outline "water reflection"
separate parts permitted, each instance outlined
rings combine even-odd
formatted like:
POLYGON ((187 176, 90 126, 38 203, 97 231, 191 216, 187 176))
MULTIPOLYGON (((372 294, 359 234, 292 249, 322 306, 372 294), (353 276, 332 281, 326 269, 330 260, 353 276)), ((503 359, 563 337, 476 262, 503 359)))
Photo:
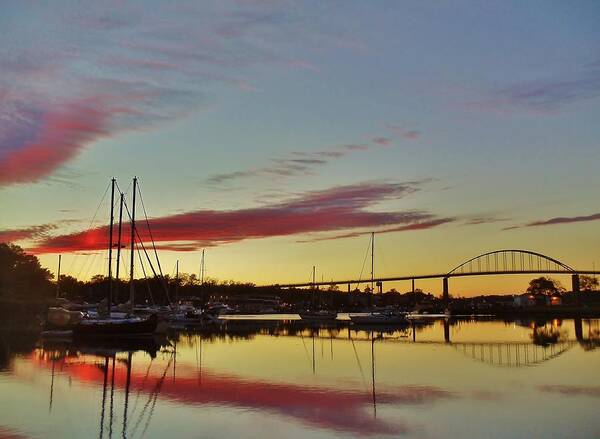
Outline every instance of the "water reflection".
MULTIPOLYGON (((23 392, 28 387, 45 388, 45 413, 35 411, 25 420, 0 414, 0 423, 8 432, 28 432, 29 436, 63 437, 76 435, 71 424, 57 422, 81 412, 89 437, 162 437, 170 430, 173 437, 187 436, 193 426, 206 428, 208 436, 220 435, 212 420, 225 415, 230 434, 256 436, 265 432, 255 425, 267 422, 285 426, 302 436, 317 434, 414 436, 442 431, 442 422, 454 423, 447 413, 456 410, 482 409, 481 404, 505 404, 521 392, 544 406, 542 395, 574 399, 583 407, 585 398, 600 397, 600 386, 593 370, 600 362, 596 349, 600 340, 599 320, 487 322, 446 319, 416 323, 399 328, 361 327, 341 322, 324 326, 308 325, 300 321, 231 321, 221 327, 173 333, 167 339, 103 343, 37 342, 27 338, 0 337, 3 394, 23 392), (554 377, 554 367, 544 367, 577 347, 578 351, 560 366, 583 365, 579 376, 554 377), (515 379, 521 388, 513 394, 497 390, 514 385, 515 379), (185 412, 187 421, 175 424, 169 420, 185 412), (531 366, 537 366, 540 373, 531 375, 531 366), (595 382, 578 381, 587 377, 595 382)), ((31 394, 32 407, 36 407, 37 394, 31 394)), ((29 396, 19 393, 24 402, 29 396)))

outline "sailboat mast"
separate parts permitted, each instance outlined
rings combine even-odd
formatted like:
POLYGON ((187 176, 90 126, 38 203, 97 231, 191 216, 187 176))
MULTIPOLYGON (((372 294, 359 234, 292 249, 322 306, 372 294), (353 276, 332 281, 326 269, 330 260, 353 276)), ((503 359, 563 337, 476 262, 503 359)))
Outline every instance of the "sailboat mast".
POLYGON ((201 285, 204 285, 205 266, 205 249, 202 250, 201 267, 201 274, 200 272, 201 278, 201 285))
POLYGON ((60 293, 60 288, 61 262, 61 256, 63 256, 59 254, 58 259, 58 265, 57 278, 56 293, 56 297, 58 300, 60 293))
POLYGON ((134 286, 134 264, 135 242, 135 213, 136 203, 137 181, 137 177, 133 177, 133 196, 132 201, 131 224, 131 234, 130 241, 131 245, 130 258, 130 294, 129 298, 130 304, 130 309, 133 313, 134 305, 134 293, 135 295, 134 286))
POLYGON ((312 279, 312 287, 313 291, 312 298, 312 304, 313 310, 316 306, 316 283, 315 279, 316 275, 316 266, 313 266, 312 279))
POLYGON ((371 292, 373 295, 374 291, 374 232, 372 232, 371 235, 371 292))
MULTIPOLYGON (((120 268, 120 257, 122 242, 122 217, 124 201, 124 194, 120 192, 120 203, 119 214, 118 237, 117 251, 116 262, 116 273, 115 277, 117 288, 118 289, 118 284, 120 268)), ((117 292, 117 299, 116 297, 118 303, 118 290, 117 292)))
POLYGON ((114 210, 114 199, 115 185, 116 179, 113 177, 111 180, 111 196, 110 215, 109 238, 109 246, 108 275, 109 281, 108 306, 108 314, 110 317, 112 302, 112 291, 113 287, 112 278, 112 258, 113 236, 114 210))
POLYGON ((175 295, 175 300, 176 306, 178 303, 178 297, 179 279, 179 260, 177 260, 176 263, 176 276, 175 295))

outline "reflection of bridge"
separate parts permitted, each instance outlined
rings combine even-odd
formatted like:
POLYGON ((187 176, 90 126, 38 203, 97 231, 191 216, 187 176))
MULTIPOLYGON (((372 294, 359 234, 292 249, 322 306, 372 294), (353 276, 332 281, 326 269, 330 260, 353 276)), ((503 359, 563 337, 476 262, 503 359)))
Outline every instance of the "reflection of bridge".
POLYGON ((550 344, 546 346, 534 344, 530 342, 490 343, 453 343, 450 345, 460 352, 478 361, 499 366, 510 367, 533 366, 557 357, 571 348, 577 343, 574 341, 566 341, 554 344, 550 344))
MULTIPOLYGON (((454 277, 521 274, 563 274, 572 276, 572 291, 576 292, 580 291, 579 280, 579 274, 600 274, 600 271, 574 269, 558 260, 542 254, 526 250, 510 249, 483 253, 460 264, 448 272, 444 273, 385 277, 373 278, 372 281, 377 283, 381 292, 383 282, 402 281, 412 280, 413 292, 415 280, 443 278, 443 292, 444 300, 448 302, 449 294, 448 279, 454 277)), ((334 280, 327 282, 316 282, 285 284, 277 285, 282 288, 292 288, 325 286, 347 284, 350 292, 350 285, 364 283, 372 280, 362 279, 351 279, 349 280, 334 280)))
MULTIPOLYGON (((592 350, 600 345, 600 320, 585 320, 588 329, 584 332, 582 319, 574 319, 575 340, 567 338, 567 332, 559 327, 532 326, 531 341, 451 341, 451 329, 453 319, 435 319, 442 322, 443 340, 417 340, 418 329, 433 325, 435 321, 415 322, 409 326, 354 325, 347 321, 339 321, 333 326, 322 325, 312 326, 299 321, 275 322, 283 325, 273 326, 271 321, 256 321, 259 325, 268 323, 264 328, 268 334, 277 336, 307 338, 326 341, 345 340, 352 342, 378 342, 451 347, 458 352, 480 362, 502 367, 517 367, 534 366, 556 358, 578 344, 585 350, 592 350)), ((223 331, 228 332, 227 326, 223 331)), ((261 331, 256 327, 257 332, 261 331)))

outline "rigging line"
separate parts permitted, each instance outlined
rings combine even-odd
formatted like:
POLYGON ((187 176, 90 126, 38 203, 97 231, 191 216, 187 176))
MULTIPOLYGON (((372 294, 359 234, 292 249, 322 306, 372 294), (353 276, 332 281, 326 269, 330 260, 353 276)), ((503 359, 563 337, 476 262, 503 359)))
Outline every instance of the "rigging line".
POLYGON ((137 187, 145 217, 145 219, 147 226, 150 238, 151 238, 152 245, 157 262, 157 263, 161 276, 163 276, 163 274, 155 243, 151 230, 147 214, 144 203, 143 198, 141 191, 141 187, 138 181, 138 185, 137 187))
MULTIPOLYGON (((91 229, 102 204, 103 204, 109 189, 111 185, 110 181, 107 185, 103 195, 102 196, 93 216, 87 228, 83 234, 87 234, 91 229)), ((67 271, 70 272, 73 267, 74 262, 75 258, 72 258, 71 263, 67 271)))
POLYGON ((155 302, 153 296, 148 278, 146 272, 141 255, 141 253, 138 247, 138 256, 144 277, 150 299, 152 303, 152 305, 155 305, 155 302))
POLYGON ((361 270, 359 277, 359 281, 357 285, 357 289, 360 286, 365 265, 369 252, 371 245, 371 241, 372 237, 371 235, 367 248, 363 262, 361 270))
MULTIPOLYGON (((159 278, 162 282, 162 285, 166 295, 169 305, 171 302, 170 297, 166 283, 162 271, 160 277, 158 276, 147 251, 144 245, 138 230, 139 229, 135 228, 135 233, 138 239, 138 241, 149 263, 151 269, 155 277, 159 278)), ((127 214, 131 219, 131 217, 126 201, 124 204, 127 214)))
POLYGON ((125 191, 122 191, 116 180, 115 184, 116 183, 117 188, 121 194, 127 194, 132 184, 132 182, 130 181, 125 191))
MULTIPOLYGON (((83 273, 83 278, 86 279, 92 267, 95 263, 99 253, 95 253, 91 259, 91 262, 88 264, 84 274, 83 273)), ((78 277, 79 279, 79 274, 78 277)))

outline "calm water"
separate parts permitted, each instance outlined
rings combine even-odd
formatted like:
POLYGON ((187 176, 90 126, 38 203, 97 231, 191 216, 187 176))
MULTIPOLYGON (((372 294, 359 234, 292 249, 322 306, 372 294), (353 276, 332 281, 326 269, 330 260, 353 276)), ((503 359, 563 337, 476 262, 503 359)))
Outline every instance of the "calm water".
POLYGON ((255 438, 379 437, 441 438, 450 437, 600 437, 600 320, 583 320, 580 332, 573 320, 541 322, 457 321, 438 321, 394 331, 357 330, 343 323, 334 328, 308 328, 300 322, 262 321, 241 322, 236 320, 217 330, 174 334, 159 342, 125 346, 75 345, 64 343, 43 344, 28 336, 1 335, 0 376, 0 437, 88 438, 101 437, 207 437, 255 438))

